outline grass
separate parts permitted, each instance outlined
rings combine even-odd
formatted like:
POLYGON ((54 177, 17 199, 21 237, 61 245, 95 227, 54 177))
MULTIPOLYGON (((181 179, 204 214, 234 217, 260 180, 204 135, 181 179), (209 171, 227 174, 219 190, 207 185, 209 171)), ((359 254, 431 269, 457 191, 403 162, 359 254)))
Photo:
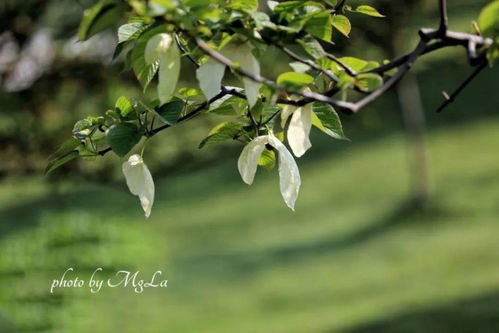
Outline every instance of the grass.
POLYGON ((349 332, 441 332, 496 331, 499 327, 499 244, 497 240, 499 207, 499 157, 497 153, 499 118, 470 124, 442 127, 429 134, 434 197, 426 211, 414 212, 407 209, 408 180, 403 136, 396 134, 363 144, 333 143, 330 152, 319 158, 300 160, 303 185, 295 214, 287 210, 279 195, 277 175, 260 170, 252 188, 240 181, 233 161, 187 174, 157 180, 157 200, 150 220, 144 221, 137 199, 126 192, 123 184, 119 189, 77 182, 54 186, 37 179, 11 179, 0 184, 0 207, 0 328, 9 321, 24 331, 75 332, 349 332), (71 265, 84 280, 97 267, 103 267, 107 275, 119 269, 140 270, 147 276, 156 269, 164 270, 170 284, 167 289, 150 289, 139 295, 128 289, 106 289, 92 296, 87 289, 60 289, 49 295, 50 283, 71 265))

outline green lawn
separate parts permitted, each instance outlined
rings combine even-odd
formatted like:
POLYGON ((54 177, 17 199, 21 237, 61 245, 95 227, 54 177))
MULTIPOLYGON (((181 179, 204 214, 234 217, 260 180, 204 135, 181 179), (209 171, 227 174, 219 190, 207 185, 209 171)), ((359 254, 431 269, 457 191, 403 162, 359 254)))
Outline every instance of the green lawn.
POLYGON ((74 332, 317 332, 357 331, 362 332, 493 332, 499 330, 499 119, 489 119, 477 123, 437 129, 429 134, 434 198, 425 212, 412 212, 407 209, 408 180, 403 135, 395 135, 359 144, 332 142, 330 154, 300 162, 303 184, 295 213, 288 210, 280 198, 276 173, 260 170, 252 188, 243 184, 236 171, 235 159, 199 171, 158 180, 155 206, 151 218, 145 222, 136 198, 127 193, 124 184, 117 188, 93 185, 86 182, 49 186, 38 179, 11 179, 0 184, 0 331, 3 316, 25 331, 74 332), (83 279, 98 266, 110 272, 121 269, 146 271, 164 270, 169 280, 169 288, 147 290, 142 294, 135 294, 129 289, 106 289, 92 296, 87 289, 60 289, 53 295, 48 294, 52 279, 57 278, 71 265, 83 279))

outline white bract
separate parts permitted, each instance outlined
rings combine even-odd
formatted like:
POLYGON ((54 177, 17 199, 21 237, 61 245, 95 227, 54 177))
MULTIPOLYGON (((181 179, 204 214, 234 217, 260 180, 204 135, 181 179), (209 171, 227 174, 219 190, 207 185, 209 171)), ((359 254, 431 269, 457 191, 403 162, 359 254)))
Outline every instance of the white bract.
MULTIPOLYGON (((225 70, 225 65, 222 64, 211 58, 207 62, 197 69, 196 74, 201 89, 208 100, 214 97, 220 90, 225 70)), ((221 54, 240 66, 240 68, 254 75, 259 76, 260 74, 260 66, 258 60, 252 55, 252 46, 248 43, 240 44, 230 43, 221 50, 221 54)), ((248 78, 244 77, 243 80, 245 91, 250 108, 256 104, 260 84, 248 78)))
POLYGON ((298 196, 301 181, 298 167, 292 155, 286 148, 283 143, 272 134, 256 137, 244 147, 238 160, 238 168, 244 182, 251 186, 253 182, 260 156, 264 150, 267 143, 276 149, 278 153, 279 164, 280 190, 283 198, 288 207, 294 210, 295 203, 298 196))
POLYGON ((165 33, 154 35, 147 43, 144 56, 145 62, 149 65, 159 60, 159 73, 158 96, 160 103, 162 104, 174 93, 176 85, 178 81, 180 72, 180 53, 177 45, 172 35, 165 33))
POLYGON ((127 186, 132 194, 138 196, 145 214, 146 218, 150 215, 154 199, 155 188, 152 176, 148 168, 139 154, 135 154, 129 157, 128 161, 124 162, 122 166, 123 173, 126 179, 127 186))
POLYGON ((309 137, 312 125, 313 111, 313 107, 312 102, 303 106, 298 107, 290 105, 285 106, 281 114, 281 126, 284 128, 289 117, 291 116, 291 121, 290 121, 287 133, 287 140, 295 156, 300 157, 312 146, 309 137))

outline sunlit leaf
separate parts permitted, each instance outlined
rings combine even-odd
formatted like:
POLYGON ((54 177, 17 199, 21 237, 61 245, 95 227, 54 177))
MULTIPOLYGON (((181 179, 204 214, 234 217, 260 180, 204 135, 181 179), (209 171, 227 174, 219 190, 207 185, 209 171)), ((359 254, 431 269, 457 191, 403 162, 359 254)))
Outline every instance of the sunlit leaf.
POLYGON ((313 111, 312 124, 320 130, 326 134, 336 139, 349 140, 344 134, 339 116, 332 106, 328 104, 320 103, 314 103, 313 107, 313 111))
POLYGON ((348 37, 351 30, 351 24, 349 20, 346 16, 342 15, 335 15, 331 17, 331 22, 334 27, 344 35, 348 37))
POLYGON ((208 137, 205 138, 199 145, 199 150, 205 146, 219 143, 224 141, 233 139, 242 129, 242 124, 234 122, 225 122, 218 125, 211 130, 208 137))
POLYGON ((287 72, 279 75, 277 79, 277 83, 285 87, 290 90, 296 90, 301 88, 313 82, 313 77, 309 75, 304 73, 291 72, 287 72))

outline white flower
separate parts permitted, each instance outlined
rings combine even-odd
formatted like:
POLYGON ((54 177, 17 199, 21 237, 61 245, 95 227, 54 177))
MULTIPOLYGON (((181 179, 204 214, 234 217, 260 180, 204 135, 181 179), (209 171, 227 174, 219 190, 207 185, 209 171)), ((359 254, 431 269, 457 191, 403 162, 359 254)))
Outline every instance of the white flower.
POLYGON ((144 56, 145 62, 149 65, 159 60, 159 73, 158 96, 160 103, 164 103, 174 92, 179 78, 180 70, 180 53, 177 45, 172 35, 164 33, 160 33, 150 38, 146 46, 144 56))
POLYGON ((277 150, 279 162, 280 190, 283 198, 288 207, 293 210, 299 191, 301 181, 298 167, 292 155, 286 148, 283 143, 272 134, 262 136, 256 137, 244 147, 238 160, 238 168, 244 182, 250 185, 252 184, 257 168, 259 158, 265 148, 265 144, 269 144, 277 150))
POLYGON ((220 92, 221 85, 225 70, 225 66, 210 57, 206 62, 196 70, 196 76, 199 82, 200 89, 201 89, 208 101, 209 100, 216 96, 220 92))
POLYGON ((312 125, 313 109, 312 102, 303 106, 298 107, 290 105, 286 105, 281 113, 281 124, 284 129, 288 118, 291 116, 291 121, 290 121, 287 133, 287 139, 292 150, 295 156, 300 157, 312 146, 309 137, 312 125))
MULTIPOLYGON (((201 89, 208 100, 215 96, 219 92, 226 66, 210 58, 207 62, 197 69, 196 74, 201 89)), ((241 69, 245 70, 255 75, 260 75, 260 66, 258 60, 252 55, 252 46, 248 43, 240 44, 230 43, 221 50, 222 55, 228 58, 232 61, 239 64, 241 69)), ((256 103, 260 84, 243 76, 243 82, 248 103, 251 109, 256 103)))
POLYGON ((149 170, 140 155, 136 154, 129 157, 128 161, 123 163, 122 167, 123 173, 126 179, 127 185, 131 193, 139 197, 143 209, 145 213, 146 218, 149 217, 154 200, 155 189, 153 179, 149 170))

